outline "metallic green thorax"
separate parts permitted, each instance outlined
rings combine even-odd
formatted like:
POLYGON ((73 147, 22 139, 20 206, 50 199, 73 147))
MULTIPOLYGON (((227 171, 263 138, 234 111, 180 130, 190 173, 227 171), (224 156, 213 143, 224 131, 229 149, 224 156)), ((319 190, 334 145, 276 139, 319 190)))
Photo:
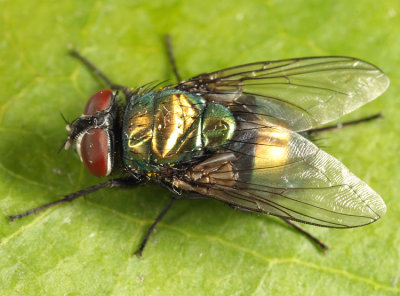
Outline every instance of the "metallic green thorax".
POLYGON ((199 96, 175 90, 168 90, 159 92, 152 92, 142 95, 132 96, 125 109, 123 129, 123 153, 124 165, 129 168, 150 171, 157 171, 159 165, 175 165, 180 162, 190 160, 194 157, 202 155, 205 150, 217 150, 222 145, 226 144, 233 136, 236 126, 234 115, 225 107, 216 103, 208 102, 199 96))

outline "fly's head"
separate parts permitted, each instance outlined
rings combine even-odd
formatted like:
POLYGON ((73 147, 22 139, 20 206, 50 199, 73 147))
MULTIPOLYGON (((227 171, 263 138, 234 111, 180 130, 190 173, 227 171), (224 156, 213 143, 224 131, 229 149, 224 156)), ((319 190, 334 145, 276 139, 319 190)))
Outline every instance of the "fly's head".
POLYGON ((112 171, 114 165, 115 143, 115 135, 114 128, 116 128, 118 123, 117 120, 118 106, 116 96, 118 95, 110 89, 104 89, 96 92, 90 97, 86 104, 82 115, 71 123, 67 124, 66 128, 70 133, 65 143, 65 149, 67 150, 74 144, 83 164, 90 173, 98 177, 104 177, 109 175, 112 171))

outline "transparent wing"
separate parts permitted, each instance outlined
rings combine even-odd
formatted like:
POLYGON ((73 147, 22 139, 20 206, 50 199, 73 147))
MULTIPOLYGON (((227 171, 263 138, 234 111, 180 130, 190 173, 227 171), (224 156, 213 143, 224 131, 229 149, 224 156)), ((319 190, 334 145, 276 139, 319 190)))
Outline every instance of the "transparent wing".
POLYGON ((200 75, 183 82, 176 86, 177 89, 198 93, 211 100, 226 103, 244 104, 243 97, 248 102, 250 97, 254 102, 253 111, 279 120, 286 126, 296 131, 304 131, 339 118, 376 98, 386 90, 389 84, 389 79, 382 71, 373 65, 364 61, 348 57, 312 57, 306 58, 254 63, 225 69, 216 72, 200 75))
POLYGON ((185 178, 176 182, 175 186, 212 197, 239 208, 257 212, 261 212, 302 222, 327 227, 344 228, 361 226, 375 221, 384 215, 386 207, 381 197, 366 184, 354 175, 339 161, 316 146, 311 142, 297 133, 279 126, 265 126, 261 128, 259 124, 247 121, 241 125, 234 140, 228 147, 196 166, 186 174, 185 178))

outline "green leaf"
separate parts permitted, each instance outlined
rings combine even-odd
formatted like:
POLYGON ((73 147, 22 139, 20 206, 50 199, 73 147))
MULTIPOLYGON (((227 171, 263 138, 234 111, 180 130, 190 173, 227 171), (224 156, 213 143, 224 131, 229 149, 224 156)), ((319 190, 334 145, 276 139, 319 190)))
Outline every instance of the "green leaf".
POLYGON ((400 231, 398 227, 400 208, 397 196, 400 191, 399 148, 400 126, 399 122, 400 28, 398 0, 366 1, 227 1, 160 1, 70 1, 3 1, 0 14, 0 208, 0 295, 394 295, 400 293, 400 231), (173 79, 163 39, 165 33, 172 34, 177 63, 184 78, 200 73, 249 62, 315 55, 348 55, 367 60, 384 69, 393 84, 382 97, 343 119, 348 120, 383 111, 384 119, 324 134, 319 143, 381 194, 389 207, 386 216, 372 225, 356 229, 338 230, 304 226, 332 248, 324 255, 304 237, 274 217, 235 211, 214 200, 181 201, 176 203, 152 236, 142 258, 133 256, 148 227, 167 202, 170 192, 152 185, 130 190, 103 190, 69 204, 53 208, 10 224, 6 216, 55 200, 63 195, 100 182, 84 170, 77 155, 71 151, 56 153, 66 136, 65 125, 59 114, 60 110, 69 120, 79 116, 88 97, 104 84, 67 53, 67 45, 73 45, 118 83, 135 87, 151 81, 173 79))

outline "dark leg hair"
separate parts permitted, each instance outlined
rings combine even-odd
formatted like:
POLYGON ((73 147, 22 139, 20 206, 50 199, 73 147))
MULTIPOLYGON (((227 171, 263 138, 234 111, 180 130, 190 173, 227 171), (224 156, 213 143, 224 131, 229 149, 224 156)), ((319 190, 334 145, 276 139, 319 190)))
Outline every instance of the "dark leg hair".
POLYGON ((154 230, 157 224, 159 223, 170 208, 174 202, 176 200, 173 198, 171 198, 168 203, 163 209, 160 213, 156 218, 152 224, 147 231, 147 232, 139 248, 134 254, 140 257, 141 257, 144 249, 147 243, 150 236, 154 230))
POLYGON ((168 55, 170 63, 172 67, 173 71, 178 83, 181 82, 181 77, 178 71, 175 60, 173 52, 172 43, 172 39, 170 35, 166 35, 165 37, 167 48, 168 55))
POLYGON ((333 130, 339 129, 341 128, 350 126, 355 125, 366 122, 381 118, 383 118, 383 117, 382 113, 378 113, 373 115, 356 120, 346 122, 320 128, 312 129, 307 132, 311 134, 316 133, 320 133, 333 130))
POLYGON ((74 49, 70 50, 70 54, 74 57, 75 57, 88 67, 91 70, 101 79, 112 89, 121 91, 127 96, 130 92, 128 88, 124 86, 122 86, 118 84, 113 83, 102 71, 95 66, 87 59, 83 56, 77 51, 77 50, 74 49))
POLYGON ((330 248, 326 245, 320 240, 305 230, 301 227, 289 220, 284 218, 280 218, 284 221, 289 225, 293 227, 298 231, 304 235, 313 242, 320 247, 323 253, 324 253, 330 248))
POLYGON ((100 189, 107 187, 114 188, 137 186, 140 183, 136 180, 131 178, 120 178, 118 179, 112 179, 106 182, 95 185, 73 193, 66 195, 61 199, 45 204, 39 207, 28 210, 19 214, 13 215, 8 216, 11 221, 12 222, 16 220, 30 215, 59 204, 72 201, 79 197, 92 193, 100 189))

